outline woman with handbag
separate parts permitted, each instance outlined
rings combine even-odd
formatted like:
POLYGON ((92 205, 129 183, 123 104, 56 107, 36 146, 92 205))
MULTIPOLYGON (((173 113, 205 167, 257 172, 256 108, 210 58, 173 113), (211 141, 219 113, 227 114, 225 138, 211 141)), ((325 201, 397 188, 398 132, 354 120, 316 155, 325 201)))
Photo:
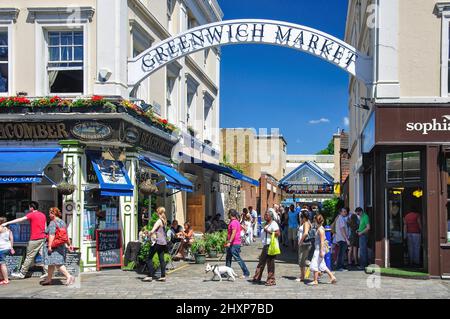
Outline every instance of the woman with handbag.
POLYGON ((267 279, 265 285, 270 286, 276 285, 275 278, 275 260, 276 256, 280 253, 278 238, 280 235, 280 229, 277 222, 274 219, 276 214, 275 210, 271 208, 264 214, 264 218, 266 222, 264 227, 262 236, 263 240, 263 247, 256 270, 255 274, 252 281, 254 283, 261 283, 262 274, 267 263, 268 273, 267 279))
POLYGON ((167 225, 167 218, 165 214, 165 207, 158 207, 156 211, 158 216, 158 220, 157 220, 149 234, 149 238, 154 238, 154 244, 150 247, 149 255, 147 261, 148 272, 148 276, 143 279, 144 282, 152 282, 155 274, 155 270, 153 264, 153 256, 157 253, 159 258, 161 273, 161 277, 156 280, 164 283, 166 280, 165 274, 166 266, 164 256, 168 251, 167 244, 167 237, 165 229, 167 225), (156 238, 153 237, 156 236, 156 238))
POLYGON ((66 285, 71 285, 75 282, 75 278, 69 274, 65 266, 67 249, 69 242, 66 225, 64 221, 61 219, 62 215, 59 209, 55 207, 51 207, 49 212, 50 222, 46 230, 48 236, 47 240, 48 248, 44 250, 44 262, 47 267, 48 265, 48 274, 47 279, 41 282, 41 285, 52 285, 52 278, 56 268, 66 277, 66 285))
POLYGON ((326 265, 324 257, 325 257, 325 254, 329 252, 329 248, 328 243, 325 238, 325 230, 323 226, 324 220, 323 215, 319 214, 315 216, 315 221, 317 225, 317 229, 315 239, 315 248, 314 255, 311 262, 310 267, 314 274, 314 281, 307 284, 313 286, 318 285, 318 278, 320 272, 326 272, 330 278, 330 282, 334 285, 337 281, 336 278, 331 272, 326 265))

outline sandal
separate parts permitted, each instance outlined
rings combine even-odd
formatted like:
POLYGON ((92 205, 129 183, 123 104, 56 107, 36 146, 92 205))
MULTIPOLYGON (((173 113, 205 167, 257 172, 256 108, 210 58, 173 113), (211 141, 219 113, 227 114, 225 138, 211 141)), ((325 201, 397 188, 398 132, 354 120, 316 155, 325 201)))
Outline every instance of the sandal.
POLYGON ((334 278, 329 282, 332 284, 336 284, 337 283, 337 279, 335 278, 334 278))
POLYGON ((306 285, 311 286, 318 286, 318 282, 314 281, 310 282, 306 285))
POLYGON ((3 280, 1 282, 0 280, 0 285, 8 285, 9 283, 9 281, 3 280))
POLYGON ((274 286, 277 284, 275 283, 271 283, 267 282, 266 281, 265 286, 274 286))
POLYGON ((52 282, 50 281, 43 281, 39 283, 41 284, 40 285, 44 286, 48 286, 52 285, 52 282))

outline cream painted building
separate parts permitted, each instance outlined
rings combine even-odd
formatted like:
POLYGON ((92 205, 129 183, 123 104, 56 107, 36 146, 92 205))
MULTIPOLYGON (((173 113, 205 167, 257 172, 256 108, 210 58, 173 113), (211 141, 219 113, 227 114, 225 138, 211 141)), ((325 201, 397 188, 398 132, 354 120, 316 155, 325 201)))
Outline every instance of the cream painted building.
MULTIPOLYGON (((68 131, 61 131, 63 139, 57 140, 52 127, 47 125, 46 141, 24 140, 23 134, 0 139, 0 147, 53 147, 60 151, 49 165, 59 171, 55 178, 56 182, 62 178, 61 167, 71 166, 76 190, 72 195, 60 197, 52 185, 33 184, 24 186, 24 197, 42 202, 44 206, 61 206, 73 243, 82 250, 82 261, 86 270, 94 269, 96 260, 95 242, 84 234, 87 221, 86 213, 92 198, 88 194, 95 185, 90 180, 90 160, 88 148, 102 153, 103 161, 108 151, 115 160, 120 157, 131 181, 132 195, 117 197, 116 207, 125 245, 138 238, 138 225, 140 221, 141 196, 138 189, 139 177, 144 171, 152 177, 158 172, 142 163, 142 157, 150 158, 156 162, 185 172, 193 185, 191 194, 168 187, 167 178, 156 200, 156 205, 165 205, 169 219, 177 218, 182 223, 186 220, 204 220, 206 212, 214 214, 217 194, 213 187, 218 181, 218 173, 194 165, 179 153, 218 165, 220 156, 219 131, 220 49, 213 48, 181 58, 151 75, 135 87, 129 86, 127 64, 129 60, 158 42, 198 25, 221 21, 223 14, 216 0, 94 0, 60 1, 0 0, 0 98, 20 95, 32 101, 46 96, 57 96, 62 99, 90 99, 95 95, 117 104, 123 99, 129 100, 144 112, 151 109, 157 119, 165 119, 179 128, 179 134, 165 132, 124 113, 100 114, 50 114, 33 111, 22 114, 0 114, 0 124, 17 122, 44 123, 64 121, 68 131), (99 136, 117 139, 122 142, 79 140, 73 141, 75 120, 93 122, 99 136), (145 136, 148 148, 142 147, 145 136)), ((21 212, 24 207, 19 200, 8 206, 12 214, 21 212)), ((92 135, 92 127, 77 127, 92 135)), ((5 184, 8 191, 14 189, 9 184, 5 184)))
POLYGON ((286 174, 286 155, 287 143, 283 136, 276 132, 272 132, 272 134, 257 134, 256 129, 242 128, 222 128, 220 137, 221 141, 222 160, 238 166, 242 169, 245 174, 255 179, 259 179, 262 173, 267 173, 279 180, 286 174))
POLYGON ((450 3, 445 1, 427 0, 350 0, 348 7, 345 41, 373 59, 372 83, 366 85, 351 76, 349 83, 349 114, 350 122, 349 149, 350 161, 349 194, 351 210, 360 205, 368 212, 371 222, 369 241, 373 259, 369 261, 385 267, 402 267, 408 265, 408 256, 404 243, 403 219, 410 210, 420 213, 422 225, 419 259, 413 261, 433 276, 450 276, 450 251, 447 222, 450 218, 450 185, 447 181, 450 168, 450 140, 448 118, 450 112, 449 83, 450 74, 449 55, 450 3))

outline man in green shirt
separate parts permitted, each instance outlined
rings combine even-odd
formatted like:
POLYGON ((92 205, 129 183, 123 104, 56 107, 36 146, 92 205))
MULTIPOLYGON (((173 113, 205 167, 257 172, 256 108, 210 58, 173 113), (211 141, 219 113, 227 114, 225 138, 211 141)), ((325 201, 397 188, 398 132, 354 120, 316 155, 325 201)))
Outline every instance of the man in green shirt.
POLYGON ((360 260, 360 268, 363 269, 368 265, 368 233, 370 229, 370 225, 369 216, 365 213, 361 207, 359 207, 355 209, 356 214, 360 217, 360 222, 359 227, 357 232, 359 237, 360 260))

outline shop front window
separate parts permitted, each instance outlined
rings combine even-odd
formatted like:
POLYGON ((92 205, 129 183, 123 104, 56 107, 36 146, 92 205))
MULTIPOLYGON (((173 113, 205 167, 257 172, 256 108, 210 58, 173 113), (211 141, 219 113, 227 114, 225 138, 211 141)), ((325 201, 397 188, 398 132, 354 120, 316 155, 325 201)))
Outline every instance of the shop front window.
POLYGON ((412 182, 421 181, 420 156, 420 151, 415 151, 413 152, 391 153, 386 155, 386 168, 387 182, 391 183, 412 182))
POLYGON ((120 206, 119 197, 115 196, 101 196, 99 188, 85 191, 84 219, 83 226, 83 236, 85 240, 96 240, 95 236, 96 230, 106 230, 104 229, 113 230, 120 229, 119 224, 119 210, 120 206))
MULTIPOLYGON (((8 221, 25 216, 28 211, 28 206, 31 199, 31 184, 4 184, 0 186, 0 217, 6 217, 8 221)), ((28 222, 10 225, 10 228, 13 233, 15 243, 21 243, 28 242, 30 233, 30 226, 28 222)))

